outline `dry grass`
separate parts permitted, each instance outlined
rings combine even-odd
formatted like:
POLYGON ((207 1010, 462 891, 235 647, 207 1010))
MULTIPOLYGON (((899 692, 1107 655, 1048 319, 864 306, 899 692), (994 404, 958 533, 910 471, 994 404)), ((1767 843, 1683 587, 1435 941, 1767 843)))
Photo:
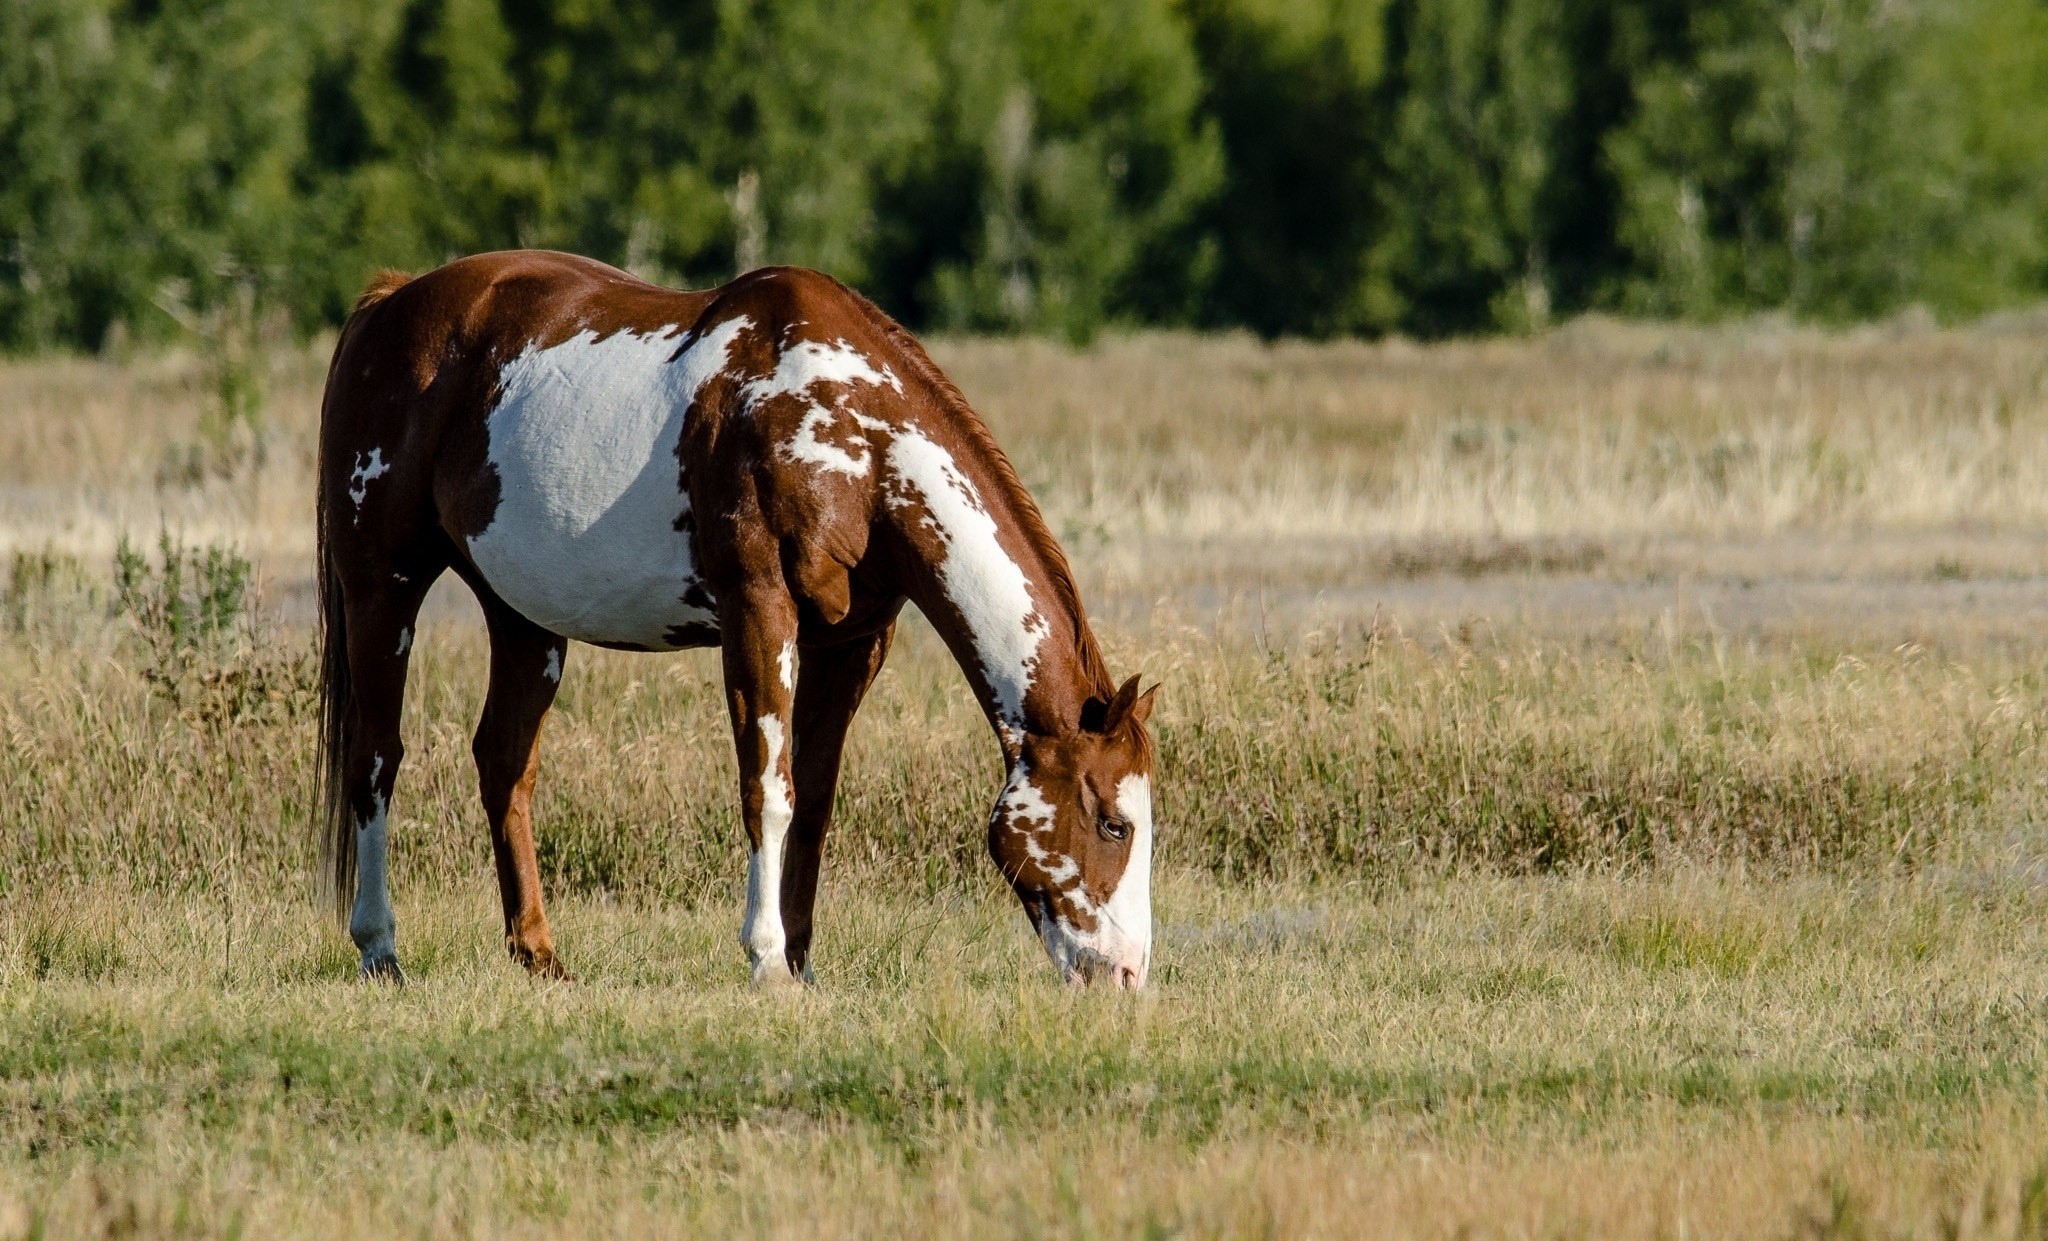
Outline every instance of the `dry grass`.
MULTIPOLYGON (((1171 688, 1155 726, 1161 754, 1162 865, 1233 879, 1394 882, 1473 866, 1509 872, 1630 870, 1681 860, 1785 871, 1814 866, 1917 867, 1994 816, 2033 820, 2045 802, 2035 783, 2048 691, 2036 668, 1989 657, 1962 665, 1909 650, 1862 658, 1815 649, 1733 656, 1703 636, 1593 650, 1486 635, 1430 645, 1394 634, 1317 635, 1276 645, 1169 629, 1119 640, 1111 660, 1161 678, 1171 688)), ((108 879, 160 890, 207 888, 224 881, 294 886, 313 864, 304 832, 315 757, 310 658, 285 635, 170 683, 117 623, 90 655, 27 645, 0 663, 0 892, 108 879)), ((740 862, 728 725, 711 659, 642 657, 579 649, 547 732, 539 803, 542 871, 553 890, 696 902, 735 883, 740 862)), ((978 710, 938 643, 919 630, 891 662, 855 729, 833 854, 840 865, 934 891, 982 871, 980 825, 999 776, 978 710)), ((424 631, 414 663, 395 866, 400 878, 480 878, 486 856, 467 738, 480 710, 485 644, 475 629, 452 622, 424 631)))
MULTIPOLYGON (((1263 345, 1249 338, 1159 334, 1110 338, 1082 353, 1045 343, 939 341, 934 353, 989 419, 1070 541, 1136 547, 1149 539, 1543 540, 1773 533, 1789 530, 2033 530, 2048 521, 2048 319, 2010 319, 1957 330, 1867 328, 1843 335, 1764 322, 1727 330, 1655 327, 1587 319, 1534 339, 1422 346, 1402 342, 1263 345)), ((181 354, 120 363, 68 360, 8 364, 0 393, 0 506, 14 544, 104 543, 166 509, 197 536, 228 531, 296 573, 309 536, 302 505, 327 344, 273 356, 261 377, 268 399, 266 465, 195 489, 159 481, 184 474, 208 401, 199 360, 181 354)))
POLYGON ((1760 885, 1684 872, 1650 881, 1464 879, 1367 900, 1350 891, 1219 890, 1178 877, 1160 892, 1165 973, 1145 998, 1059 992, 1003 901, 971 896, 828 905, 826 984, 804 995, 755 994, 735 981, 732 899, 693 909, 562 903, 585 981, 571 988, 526 985, 499 958, 483 893, 401 901, 415 979, 403 992, 343 985, 345 946, 303 903, 258 896, 236 904, 231 928, 217 903, 91 892, 8 902, 0 916, 1 1219, 72 1233, 901 1235, 1908 1235, 2033 1236, 2048 1221, 2042 896, 1949 878, 1856 886, 1816 880, 1760 885))
POLYGON ((313 907, 305 823, 313 754, 302 594, 318 351, 272 359, 264 458, 208 473, 242 446, 204 443, 197 364, 177 357, 0 365, 0 528, 21 552, 0 619, 0 1235, 510 1235, 2043 1236, 2048 1209, 2048 786, 2038 777, 2048 704, 2037 625, 2048 600, 2048 398, 2038 325, 1826 336, 1770 326, 1702 332, 1589 322, 1523 343, 1299 346, 1180 336, 1109 341, 1083 355, 1036 344, 949 342, 938 353, 997 426, 1089 576, 1113 663, 1163 678, 1159 966, 1143 998, 1061 993, 980 855, 978 825, 998 778, 983 722, 928 631, 911 631, 857 727, 821 907, 818 990, 761 996, 741 985, 731 757, 710 659, 576 651, 547 737, 538 811, 543 863, 575 988, 528 985, 501 956, 467 742, 482 688, 482 639, 461 607, 441 601, 420 633, 393 857, 406 990, 353 987, 347 938, 313 907), (118 534, 162 525, 247 548, 267 570, 263 620, 179 648, 117 603, 105 569, 118 534))

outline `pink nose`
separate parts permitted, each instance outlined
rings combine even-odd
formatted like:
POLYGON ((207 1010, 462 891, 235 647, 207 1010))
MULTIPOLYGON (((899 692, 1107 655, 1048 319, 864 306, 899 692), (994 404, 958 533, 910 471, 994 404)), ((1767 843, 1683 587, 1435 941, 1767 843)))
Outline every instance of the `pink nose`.
POLYGON ((1136 990, 1142 988, 1145 981, 1145 973, 1142 968, 1125 965, 1115 966, 1112 976, 1115 984, 1119 989, 1136 990))

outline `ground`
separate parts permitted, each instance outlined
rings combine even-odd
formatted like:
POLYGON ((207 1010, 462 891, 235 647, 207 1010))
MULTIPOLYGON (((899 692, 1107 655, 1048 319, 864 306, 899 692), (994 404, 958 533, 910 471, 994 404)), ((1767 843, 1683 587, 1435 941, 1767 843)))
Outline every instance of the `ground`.
POLYGON ((815 989, 755 992, 736 941, 744 872, 714 660, 574 650, 547 740, 536 815, 558 939, 576 984, 531 983, 504 958, 466 740, 482 694, 482 637, 459 593, 438 595, 420 634, 392 866, 407 987, 358 986, 347 936, 313 899, 307 473, 321 350, 276 352, 260 429, 210 420, 206 364, 180 355, 0 365, 0 525, 13 547, 0 650, 0 1237, 115 1233, 1405 1236, 2042 1236, 2048 1229, 2048 797, 2041 765, 2048 540, 2048 329, 2017 321, 1824 335, 1767 323, 1702 331, 1585 322, 1528 342, 1263 346, 1243 338, 1115 337, 1079 353, 1036 343, 942 342, 936 352, 1010 447, 1079 567, 1114 669, 1162 680, 1157 966, 1142 996, 1062 991, 979 849, 997 763, 963 683, 927 630, 913 626, 856 729, 822 899, 815 989), (122 530, 144 549, 114 570, 122 530))

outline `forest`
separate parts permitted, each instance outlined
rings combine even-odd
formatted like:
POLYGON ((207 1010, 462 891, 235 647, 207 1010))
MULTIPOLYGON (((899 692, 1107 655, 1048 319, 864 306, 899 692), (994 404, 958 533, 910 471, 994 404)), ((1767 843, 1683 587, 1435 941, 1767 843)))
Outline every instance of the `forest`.
POLYGON ((367 274, 497 247, 552 247, 593 255, 660 282, 703 286, 762 263, 803 263, 835 274, 917 329, 1042 333, 1082 342, 1111 327, 1173 326, 1304 337, 1523 333, 1587 311, 1705 321, 1770 312, 1825 323, 1923 311, 1946 323, 2042 297, 2048 278, 2048 6, 2029 0, 880 0, 301 0, 10 0, 0 7, 0 350, 94 351, 167 339, 222 320, 301 337, 339 321, 367 274))

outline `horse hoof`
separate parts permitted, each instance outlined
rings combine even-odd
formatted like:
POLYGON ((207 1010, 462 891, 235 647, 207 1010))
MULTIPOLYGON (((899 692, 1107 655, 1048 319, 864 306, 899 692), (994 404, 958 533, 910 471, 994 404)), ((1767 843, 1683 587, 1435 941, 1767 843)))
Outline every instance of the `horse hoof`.
POLYGON ((388 983, 395 985, 403 985, 405 981, 404 975, 395 956, 384 956, 371 960, 366 960, 362 963, 359 976, 361 981, 388 983))
POLYGON ((752 983, 757 989, 768 990, 779 990, 799 987, 807 980, 793 974, 784 962, 778 961, 755 967, 752 973, 752 983))
POLYGON ((508 952, 511 958, 534 978, 548 981, 571 982, 576 981, 562 964, 551 948, 530 949, 508 940, 508 952))
POLYGON ((575 978, 561 963, 556 956, 548 955, 523 962, 531 977, 540 980, 567 983, 575 983, 575 978))

